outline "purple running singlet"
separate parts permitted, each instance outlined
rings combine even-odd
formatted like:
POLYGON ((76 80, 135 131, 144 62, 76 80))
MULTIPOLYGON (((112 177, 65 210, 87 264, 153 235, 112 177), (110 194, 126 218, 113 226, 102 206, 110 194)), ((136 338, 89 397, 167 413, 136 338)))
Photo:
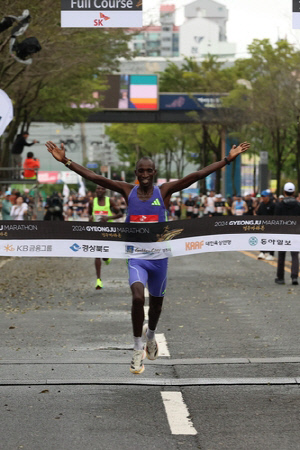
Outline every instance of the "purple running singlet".
MULTIPOLYGON (((148 282, 149 295, 156 297, 163 297, 166 291, 167 279, 168 258, 157 260, 148 260, 131 258, 128 260, 129 282, 130 286, 136 282, 141 282, 145 287, 148 282)), ((126 222, 143 223, 163 222, 167 221, 167 213, 161 194, 160 189, 154 185, 152 197, 146 201, 141 201, 138 197, 137 192, 138 186, 135 186, 132 190, 128 198, 128 206, 126 222)))

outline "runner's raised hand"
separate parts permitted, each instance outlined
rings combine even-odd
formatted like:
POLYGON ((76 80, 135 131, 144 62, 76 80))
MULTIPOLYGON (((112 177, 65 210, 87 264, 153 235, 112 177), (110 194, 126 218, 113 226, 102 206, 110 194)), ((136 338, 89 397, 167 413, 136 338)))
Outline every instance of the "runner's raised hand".
POLYGON ((233 145, 232 147, 227 158, 230 161, 234 160, 236 157, 242 153, 243 153, 249 149, 250 145, 250 143, 246 142, 244 142, 238 145, 239 146, 233 145))
POLYGON ((45 144, 48 150, 57 161, 62 162, 65 158, 65 151, 64 144, 62 143, 59 149, 52 141, 47 141, 46 144, 45 144))

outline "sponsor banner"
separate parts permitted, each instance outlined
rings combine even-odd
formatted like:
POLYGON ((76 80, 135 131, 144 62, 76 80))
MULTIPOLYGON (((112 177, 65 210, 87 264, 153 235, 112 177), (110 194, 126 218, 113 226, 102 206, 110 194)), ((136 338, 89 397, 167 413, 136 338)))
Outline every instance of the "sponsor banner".
POLYGON ((142 27, 143 25, 142 0, 61 0, 61 27, 95 28, 119 28, 142 27))
POLYGON ((88 10, 89 11, 97 11, 101 10, 112 11, 114 10, 119 11, 142 11, 142 0, 61 0, 61 11, 78 11, 80 12, 88 10))
POLYGON ((160 94, 159 97, 160 106, 160 110, 193 110, 214 109, 222 107, 222 98, 226 94, 191 94, 189 95, 181 93, 176 94, 160 94))
POLYGON ((90 223, 84 222, 0 221, 0 256, 5 256, 90 257, 160 259, 167 257, 209 252, 250 250, 283 251, 300 251, 300 217, 284 217, 256 216, 252 218, 246 217, 223 217, 176 221, 165 223, 90 223))

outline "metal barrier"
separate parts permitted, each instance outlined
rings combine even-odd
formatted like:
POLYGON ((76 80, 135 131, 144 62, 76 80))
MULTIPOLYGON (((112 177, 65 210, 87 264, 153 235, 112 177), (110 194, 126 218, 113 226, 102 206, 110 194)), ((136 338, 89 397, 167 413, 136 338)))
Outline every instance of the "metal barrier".
POLYGON ((38 182, 38 169, 29 169, 35 172, 35 178, 24 178, 23 174, 24 170, 24 168, 7 167, 1 167, 0 170, 0 184, 4 184, 8 185, 13 184, 37 184, 38 182))

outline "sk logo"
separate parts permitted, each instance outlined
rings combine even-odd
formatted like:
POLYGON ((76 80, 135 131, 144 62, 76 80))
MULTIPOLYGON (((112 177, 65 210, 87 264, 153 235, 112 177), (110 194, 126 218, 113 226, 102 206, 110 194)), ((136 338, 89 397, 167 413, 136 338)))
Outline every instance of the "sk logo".
POLYGON ((161 205, 159 199, 155 199, 152 203, 151 205, 161 206, 159 205, 161 205))
POLYGON ((105 20, 106 21, 110 19, 111 18, 107 16, 102 13, 100 13, 100 18, 105 20))
POLYGON ((110 20, 110 17, 107 16, 102 13, 100 13, 100 19, 95 19, 94 22, 94 26, 104 26, 103 24, 103 20, 108 21, 106 20, 110 20))

